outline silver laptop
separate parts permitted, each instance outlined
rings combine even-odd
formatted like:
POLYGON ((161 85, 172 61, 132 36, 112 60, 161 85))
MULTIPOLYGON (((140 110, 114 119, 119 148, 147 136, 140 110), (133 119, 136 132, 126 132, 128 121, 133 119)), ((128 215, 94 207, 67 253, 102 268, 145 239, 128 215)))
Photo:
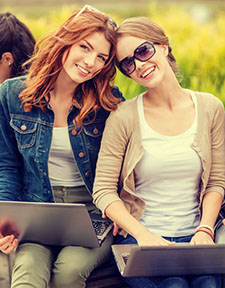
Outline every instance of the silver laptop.
POLYGON ((186 243, 180 243, 173 246, 150 246, 152 247, 139 246, 134 244, 112 245, 112 250, 119 270, 122 276, 127 277, 139 277, 162 276, 180 275, 205 274, 214 274, 218 273, 223 274, 225 273, 225 244, 205 245, 199 245, 193 246, 186 243))
POLYGON ((100 214, 89 214, 85 204, 52 203, 11 201, 0 201, 0 226, 4 236, 12 233, 16 236, 18 236, 19 242, 24 242, 28 241, 48 245, 59 245, 66 246, 71 245, 89 247, 99 247, 104 240, 107 234, 111 229, 113 225, 109 219, 103 219, 100 214))

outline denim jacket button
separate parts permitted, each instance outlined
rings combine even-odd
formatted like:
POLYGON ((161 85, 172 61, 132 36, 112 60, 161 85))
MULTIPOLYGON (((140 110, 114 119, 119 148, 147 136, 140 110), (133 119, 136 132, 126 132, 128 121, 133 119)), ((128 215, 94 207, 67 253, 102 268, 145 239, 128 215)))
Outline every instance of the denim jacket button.
POLYGON ((96 136, 97 135, 99 131, 97 130, 99 129, 95 128, 94 127, 93 132, 96 136))
POLYGON ((74 128, 72 131, 72 135, 75 135, 73 136, 77 135, 77 132, 74 128))
POLYGON ((89 172, 86 172, 85 175, 86 178, 90 177, 89 176, 89 172))
POLYGON ((81 158, 84 157, 84 153, 82 152, 81 152, 77 155, 81 158))
POLYGON ((25 124, 24 124, 22 125, 21 125, 20 129, 21 127, 21 130, 25 131, 27 128, 25 124))

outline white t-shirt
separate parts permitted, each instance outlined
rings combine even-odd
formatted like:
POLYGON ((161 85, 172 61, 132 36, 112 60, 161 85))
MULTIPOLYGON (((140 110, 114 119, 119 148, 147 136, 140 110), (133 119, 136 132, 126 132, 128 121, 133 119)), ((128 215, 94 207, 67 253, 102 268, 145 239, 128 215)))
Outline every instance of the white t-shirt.
POLYGON ((48 164, 49 176, 50 182, 52 186, 63 186, 72 187, 76 186, 85 185, 80 175, 73 153, 69 137, 68 131, 68 127, 53 127, 53 132, 52 139, 49 156, 48 164))
POLYGON ((138 110, 141 126, 142 140, 142 144, 145 150, 144 156, 135 167, 135 185, 136 193, 146 202, 146 208, 140 220, 150 231, 161 236, 174 237, 178 237, 193 234, 200 221, 200 217, 198 208, 199 202, 199 186, 202 170, 202 166, 200 158, 197 153, 192 147, 197 128, 197 102, 194 93, 190 92, 195 106, 195 118, 193 123, 189 129, 183 133, 175 136, 170 136, 162 135, 151 129, 144 117, 143 100, 142 94, 138 99, 138 110))

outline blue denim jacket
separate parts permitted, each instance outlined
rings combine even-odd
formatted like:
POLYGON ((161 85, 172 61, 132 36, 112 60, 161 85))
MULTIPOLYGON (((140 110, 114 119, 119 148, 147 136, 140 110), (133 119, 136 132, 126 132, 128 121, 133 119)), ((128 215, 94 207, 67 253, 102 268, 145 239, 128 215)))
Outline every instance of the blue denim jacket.
MULTIPOLYGON (((0 200, 7 200, 47 202, 53 202, 53 196, 48 174, 48 160, 51 142, 54 119, 54 113, 49 106, 44 113, 39 107, 34 107, 31 112, 25 112, 21 106, 21 102, 17 95, 24 89, 24 84, 25 76, 12 79, 9 79, 0 85, 0 200)), ((103 109, 99 110, 95 120, 90 124, 85 125, 79 134, 75 129, 72 121, 76 113, 80 112, 73 106, 68 114, 68 130, 74 157, 81 175, 88 190, 91 194, 93 185, 96 163, 105 122, 110 112, 103 109)), ((120 91, 115 87, 112 91, 115 96, 124 99, 120 91)), ((88 123, 90 119, 83 121, 88 123)))

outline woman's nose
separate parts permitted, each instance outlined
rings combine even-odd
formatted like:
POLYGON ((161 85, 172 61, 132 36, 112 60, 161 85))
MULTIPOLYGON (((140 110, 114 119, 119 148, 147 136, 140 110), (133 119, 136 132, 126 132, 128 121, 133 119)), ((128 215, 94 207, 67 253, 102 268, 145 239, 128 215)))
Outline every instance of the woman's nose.
POLYGON ((95 59, 96 59, 95 55, 91 54, 90 55, 86 55, 85 60, 84 58, 84 63, 89 67, 93 67, 95 63, 95 59))
POLYGON ((135 61, 136 69, 138 70, 142 69, 145 65, 146 61, 143 62, 137 59, 133 60, 135 61))

